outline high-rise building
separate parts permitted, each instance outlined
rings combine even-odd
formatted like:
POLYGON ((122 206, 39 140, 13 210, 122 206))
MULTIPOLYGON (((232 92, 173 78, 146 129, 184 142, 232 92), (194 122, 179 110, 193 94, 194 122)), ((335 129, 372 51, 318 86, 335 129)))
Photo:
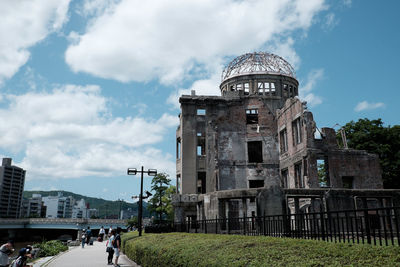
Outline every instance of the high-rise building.
POLYGON ((25 177, 26 171, 19 167, 11 165, 13 160, 10 158, 3 158, 2 162, 2 166, 0 166, 0 218, 18 218, 20 215, 20 209, 22 200, 22 196, 24 188, 25 177))
POLYGON ((23 201, 21 209, 21 217, 25 217, 29 218, 34 217, 42 217, 43 212, 45 214, 43 207, 44 207, 42 200, 42 196, 39 194, 33 194, 31 198, 27 199, 23 199, 23 201))
POLYGON ((43 197, 43 202, 47 209, 46 212, 46 218, 71 218, 72 214, 72 208, 74 200, 71 196, 65 197, 63 197, 61 192, 59 192, 58 196, 51 196, 43 197))

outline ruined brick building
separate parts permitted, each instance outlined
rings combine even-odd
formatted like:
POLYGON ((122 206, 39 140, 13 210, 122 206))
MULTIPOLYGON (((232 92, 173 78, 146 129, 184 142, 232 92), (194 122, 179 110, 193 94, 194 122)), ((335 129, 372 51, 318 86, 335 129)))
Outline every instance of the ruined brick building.
POLYGON ((363 151, 339 148, 336 139, 336 131, 331 128, 318 129, 313 119, 313 115, 298 97, 299 83, 290 64, 279 56, 267 53, 248 53, 236 58, 224 69, 220 86, 221 96, 197 96, 193 90, 191 95, 183 95, 180 99, 181 108, 180 125, 176 131, 177 151, 176 167, 177 171, 177 193, 173 199, 176 220, 252 216, 258 216, 264 214, 281 214, 289 208, 296 212, 317 208, 331 208, 356 207, 374 199, 376 205, 386 205, 393 202, 393 193, 386 190, 376 190, 383 188, 378 156, 363 151), (318 177, 318 163, 324 163, 325 180, 322 184, 318 177), (320 133, 317 139, 316 130, 320 133))

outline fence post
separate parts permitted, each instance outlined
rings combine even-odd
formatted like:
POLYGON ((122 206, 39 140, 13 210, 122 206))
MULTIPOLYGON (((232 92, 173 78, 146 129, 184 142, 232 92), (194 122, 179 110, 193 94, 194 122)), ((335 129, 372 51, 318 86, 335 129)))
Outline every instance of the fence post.
POLYGON ((215 223, 215 233, 218 234, 218 218, 216 214, 215 223))
POLYGON ((370 244, 371 244, 370 226, 369 214, 368 213, 367 199, 365 198, 363 198, 362 201, 363 201, 364 213, 365 229, 367 237, 367 243, 370 244))
POLYGON ((324 206, 320 205, 320 212, 321 228, 321 234, 322 240, 326 241, 325 240, 325 230, 324 215, 323 207, 324 206))
POLYGON ((263 235, 266 236, 265 221, 265 211, 263 214, 263 235))

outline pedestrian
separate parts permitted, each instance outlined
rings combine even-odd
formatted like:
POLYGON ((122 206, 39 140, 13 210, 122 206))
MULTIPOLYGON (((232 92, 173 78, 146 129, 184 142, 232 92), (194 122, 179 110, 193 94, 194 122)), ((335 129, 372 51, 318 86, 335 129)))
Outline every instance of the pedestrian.
POLYGON ((18 257, 14 261, 11 265, 11 267, 29 267, 26 263, 28 258, 32 258, 31 251, 32 251, 32 247, 28 246, 25 248, 20 249, 18 257))
POLYGON ((115 237, 115 232, 113 229, 109 234, 110 236, 106 244, 106 251, 108 254, 108 265, 112 265, 113 256, 114 254, 113 241, 115 237))
POLYGON ((100 240, 98 241, 102 242, 104 238, 105 232, 105 230, 103 226, 102 225, 99 231, 99 234, 100 240))
POLYGON ((83 249, 86 241, 86 230, 84 229, 83 228, 82 232, 81 241, 82 247, 83 249))
POLYGON ((121 228, 119 227, 117 227, 115 238, 114 237, 113 243, 115 255, 115 262, 114 266, 116 267, 120 267, 120 264, 119 266, 118 261, 120 254, 121 242, 120 231, 121 233, 121 228))
POLYGON ((110 227, 108 231, 108 236, 110 237, 113 229, 111 224, 110 227))
POLYGON ((86 232, 86 244, 89 245, 90 243, 91 238, 92 234, 91 231, 90 226, 88 226, 86 232))
POLYGON ((0 248, 0 267, 8 267, 9 265, 9 256, 13 253, 14 249, 14 244, 13 240, 9 240, 7 243, 3 244, 0 248))

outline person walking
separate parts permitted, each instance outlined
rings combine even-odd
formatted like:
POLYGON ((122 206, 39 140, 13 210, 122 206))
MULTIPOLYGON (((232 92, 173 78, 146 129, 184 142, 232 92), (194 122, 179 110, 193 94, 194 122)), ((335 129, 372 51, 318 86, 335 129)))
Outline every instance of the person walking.
POLYGON ((84 228, 82 231, 81 242, 82 248, 84 248, 86 240, 86 231, 84 228))
POLYGON ((109 234, 109 238, 106 244, 106 252, 108 252, 108 265, 112 265, 112 263, 114 252, 113 242, 115 237, 115 232, 113 229, 109 234))
POLYGON ((99 241, 102 242, 104 238, 105 232, 105 230, 103 226, 102 225, 99 231, 99 237, 100 237, 99 241))
POLYGON ((112 236, 111 235, 112 229, 113 231, 113 229, 111 224, 110 227, 108 231, 108 237, 112 236))
POLYGON ((0 267, 8 267, 9 265, 9 256, 13 253, 14 249, 14 242, 11 240, 10 239, 7 243, 3 244, 0 248, 0 267))
POLYGON ((115 256, 115 262, 114 266, 116 267, 120 267, 119 263, 118 265, 118 260, 120 255, 121 241, 120 233, 122 228, 118 227, 117 228, 115 237, 113 241, 115 256))
POLYGON ((86 236, 86 244, 89 245, 90 245, 90 243, 92 235, 91 231, 90 226, 87 227, 86 236))

